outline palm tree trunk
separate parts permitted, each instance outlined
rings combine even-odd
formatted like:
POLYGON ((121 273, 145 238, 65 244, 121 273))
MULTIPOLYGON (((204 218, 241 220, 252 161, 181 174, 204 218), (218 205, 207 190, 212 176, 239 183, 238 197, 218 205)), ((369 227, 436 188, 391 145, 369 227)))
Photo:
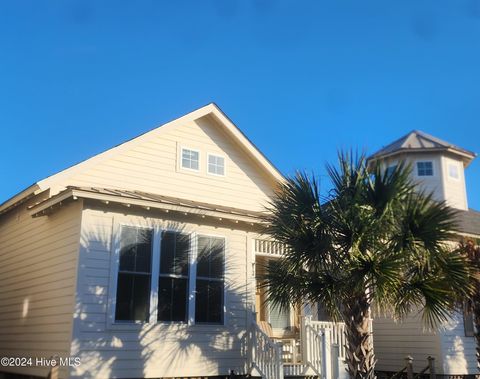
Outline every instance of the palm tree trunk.
POLYGON ((475 328, 474 336, 476 341, 476 350, 477 366, 477 370, 479 370, 480 372, 480 290, 477 284, 477 292, 473 298, 472 305, 473 320, 475 328))
POLYGON ((347 369, 351 379, 375 379, 375 357, 373 347, 372 337, 370 331, 370 304, 365 295, 360 295, 351 298, 344 311, 344 318, 346 329, 347 346, 346 353, 347 369))

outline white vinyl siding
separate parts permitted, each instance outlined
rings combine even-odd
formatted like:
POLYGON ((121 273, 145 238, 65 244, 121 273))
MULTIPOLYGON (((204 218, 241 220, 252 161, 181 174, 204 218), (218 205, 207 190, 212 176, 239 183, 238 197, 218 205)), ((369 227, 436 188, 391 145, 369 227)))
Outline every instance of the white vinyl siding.
MULTIPOLYGON (((63 207, 49 217, 32 218, 26 208, 41 199, 36 197, 0 217, 0 303, 2 307, 0 314, 0 354, 5 357, 26 356, 48 358, 57 354, 62 357, 71 356, 70 349, 72 334, 73 316, 76 311, 75 299, 81 216, 81 201, 79 200, 63 207)), ((33 367, 3 367, 1 370, 19 374, 46 377, 49 368, 38 366, 33 367)), ((66 378, 67 368, 61 367, 60 378, 66 378)))
POLYGON ((118 188, 148 192, 185 199, 251 210, 262 211, 272 195, 275 184, 265 173, 221 128, 213 119, 207 118, 165 129, 159 128, 158 133, 149 140, 103 161, 97 165, 76 174, 69 178, 65 185, 108 188, 118 188), (206 164, 202 164, 202 154, 200 154, 200 167, 198 172, 181 168, 181 147, 210 153, 225 157, 225 166, 228 170, 227 175, 220 180, 216 176, 206 174, 206 164))
POLYGON ((253 295, 248 292, 253 279, 253 274, 247 275, 252 266, 248 260, 252 257, 246 251, 249 241, 247 232, 224 227, 220 223, 212 226, 187 223, 178 219, 162 219, 166 213, 146 212, 140 216, 127 215, 92 209, 84 210, 82 221, 82 244, 80 250, 79 274, 81 278, 78 293, 82 317, 75 318, 75 330, 72 340, 72 355, 80 357, 85 364, 71 370, 73 378, 93 377, 98 378, 123 377, 191 377, 227 375, 232 369, 242 373, 245 366, 245 357, 242 353, 242 337, 251 313, 253 295), (108 299, 111 291, 110 276, 113 250, 110 241, 115 240, 113 233, 115 223, 159 230, 176 230, 192 237, 193 247, 197 236, 223 236, 228 243, 225 250, 225 264, 229 268, 225 270, 224 283, 225 288, 223 325, 154 322, 139 324, 110 325, 108 299), (167 359, 173 355, 178 358, 167 359))

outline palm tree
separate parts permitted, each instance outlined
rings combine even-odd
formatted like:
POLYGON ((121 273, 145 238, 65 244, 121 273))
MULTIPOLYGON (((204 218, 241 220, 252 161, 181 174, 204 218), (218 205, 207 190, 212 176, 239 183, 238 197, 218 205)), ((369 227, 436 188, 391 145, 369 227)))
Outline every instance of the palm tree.
MULTIPOLYGON (((465 298, 461 300, 465 310, 471 313, 473 317, 473 323, 475 327, 474 335, 476 342, 476 348, 477 368, 480 369, 480 278, 478 275, 478 270, 472 274, 471 281, 473 286, 473 290, 471 294, 465 298)), ((473 240, 470 239, 465 241, 460 242, 459 247, 467 259, 469 266, 477 270, 480 269, 480 246, 476 246, 473 240)))
POLYGON ((267 210, 265 233, 284 245, 287 251, 278 264, 268 266, 263 282, 267 290, 268 298, 274 305, 286 308, 293 304, 309 302, 321 304, 334 320, 343 320, 346 325, 347 347, 347 369, 352 379, 374 379, 375 359, 370 329, 370 321, 372 308, 401 318, 420 307, 426 325, 434 326, 448 318, 451 310, 455 308, 458 293, 468 293, 471 286, 468 281, 469 272, 463 255, 449 249, 446 242, 453 239, 454 212, 443 203, 436 202, 428 195, 414 191, 414 185, 409 179, 410 168, 400 163, 393 172, 383 172, 379 166, 369 169, 364 155, 355 156, 350 153, 339 153, 339 167, 326 166, 333 187, 328 196, 321 198, 316 178, 300 173, 286 181, 277 192, 267 210))

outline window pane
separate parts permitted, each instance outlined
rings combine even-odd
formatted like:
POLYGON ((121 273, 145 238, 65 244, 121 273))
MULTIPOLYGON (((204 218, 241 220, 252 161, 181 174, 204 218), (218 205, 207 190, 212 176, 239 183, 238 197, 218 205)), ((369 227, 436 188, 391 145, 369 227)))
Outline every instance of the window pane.
POLYGON ((209 278, 215 278, 222 279, 224 274, 224 240, 219 238, 211 238, 210 262, 210 267, 209 278))
POLYGON ((190 244, 190 239, 189 235, 175 232, 163 232, 162 235, 161 249, 160 266, 160 273, 165 274, 188 275, 188 264, 190 244))
POLYGON ((397 165, 392 165, 394 166, 389 166, 386 171, 386 174, 387 176, 391 176, 396 169, 397 167, 397 165))
POLYGON ((224 272, 224 240, 220 238, 205 237, 199 236, 198 241, 197 271, 197 277, 216 278, 220 279, 223 278, 224 272))
POLYGON ((160 277, 159 282, 158 317, 158 321, 186 321, 187 315, 187 301, 188 279, 176 278, 160 277))
POLYGON ((147 272, 151 272, 152 240, 152 230, 130 227, 122 227, 121 233, 120 250, 120 259, 119 270, 122 271, 147 272))
POLYGON ((197 267, 197 276, 202 277, 209 277, 209 252, 210 242, 208 237, 198 236, 198 244, 197 267))
POLYGON ((130 274, 119 273, 117 286, 116 309, 115 319, 121 321, 148 321, 149 313, 150 283, 150 276, 146 275, 130 274))
POLYGON ((182 149, 182 167, 184 168, 188 168, 198 170, 199 166, 199 152, 187 149, 182 149))
POLYGON ((273 306, 273 305, 269 307, 269 321, 273 328, 286 329, 290 326, 290 312, 288 311, 282 310, 277 306, 273 306))
POLYGON ((224 158, 219 156, 209 155, 208 160, 208 172, 213 174, 220 175, 224 175, 225 169, 224 158))
POLYGON ((417 175, 420 176, 433 176, 433 163, 430 161, 425 161, 423 162, 417 162, 417 175))
POLYGON ((196 300, 195 321, 198 323, 223 323, 223 281, 216 281, 202 280, 198 279, 196 283, 196 300))

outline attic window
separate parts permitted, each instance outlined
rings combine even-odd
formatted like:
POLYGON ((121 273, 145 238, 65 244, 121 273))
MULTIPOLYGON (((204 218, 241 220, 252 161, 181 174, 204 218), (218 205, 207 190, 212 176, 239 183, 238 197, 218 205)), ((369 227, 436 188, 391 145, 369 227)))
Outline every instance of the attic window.
POLYGON ((224 176, 225 174, 225 158, 220 156, 208 154, 208 173, 211 174, 215 175, 224 176))
POLYGON ((420 161, 418 162, 417 163, 417 175, 420 176, 433 176, 433 163, 430 161, 420 161))
POLYGON ((181 155, 181 168, 197 171, 199 170, 199 151, 194 150, 185 148, 182 148, 181 155))

